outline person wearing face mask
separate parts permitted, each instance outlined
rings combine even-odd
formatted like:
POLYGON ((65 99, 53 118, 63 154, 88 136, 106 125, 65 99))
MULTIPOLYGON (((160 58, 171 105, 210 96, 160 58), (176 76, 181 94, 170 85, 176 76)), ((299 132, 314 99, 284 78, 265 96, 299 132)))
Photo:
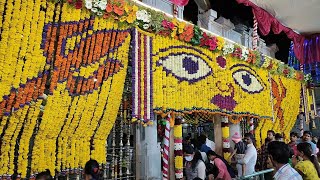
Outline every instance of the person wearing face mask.
POLYGON ((200 152, 199 151, 195 151, 192 146, 186 146, 184 150, 184 158, 186 162, 185 163, 185 170, 186 180, 192 180, 196 178, 200 178, 203 180, 205 179, 206 175, 206 168, 205 163, 204 163, 200 152))

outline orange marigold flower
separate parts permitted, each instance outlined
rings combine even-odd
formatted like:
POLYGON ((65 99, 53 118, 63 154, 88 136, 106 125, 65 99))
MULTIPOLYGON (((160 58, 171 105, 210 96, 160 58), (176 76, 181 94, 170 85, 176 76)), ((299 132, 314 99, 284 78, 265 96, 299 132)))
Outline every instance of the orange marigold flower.
POLYGON ((114 6, 114 13, 115 13, 120 16, 122 16, 124 14, 124 10, 123 7, 114 6))
POLYGON ((106 7, 106 11, 109 13, 111 13, 113 11, 113 7, 112 4, 108 3, 106 7))

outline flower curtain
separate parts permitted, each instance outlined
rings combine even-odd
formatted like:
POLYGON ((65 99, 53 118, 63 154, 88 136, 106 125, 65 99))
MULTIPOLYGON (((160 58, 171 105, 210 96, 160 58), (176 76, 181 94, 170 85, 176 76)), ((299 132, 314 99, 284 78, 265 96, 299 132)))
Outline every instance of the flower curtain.
POLYGON ((48 169, 53 173, 69 169, 84 167, 85 162, 91 158, 96 160, 100 163, 106 163, 106 139, 115 121, 121 100, 127 69, 129 53, 129 48, 131 40, 130 30, 118 27, 118 24, 111 20, 90 16, 89 11, 73 8, 65 3, 57 3, 41 0, 10 0, 0 4, 0 12, 6 14, 0 21, 1 33, 0 50, 0 122, 1 147, 0 160, 0 175, 9 174, 7 175, 20 174, 24 179, 28 173, 34 174, 48 169), (27 168, 31 167, 30 173, 27 168))

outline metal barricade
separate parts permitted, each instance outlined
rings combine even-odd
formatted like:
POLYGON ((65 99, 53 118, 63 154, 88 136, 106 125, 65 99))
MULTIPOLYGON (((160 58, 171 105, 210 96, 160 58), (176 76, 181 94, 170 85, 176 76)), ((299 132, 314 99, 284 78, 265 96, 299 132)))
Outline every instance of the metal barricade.
POLYGON ((264 180, 264 174, 271 172, 275 171, 273 170, 275 169, 267 169, 265 170, 259 171, 251 174, 249 175, 243 176, 238 178, 239 180, 243 180, 254 179, 264 180))

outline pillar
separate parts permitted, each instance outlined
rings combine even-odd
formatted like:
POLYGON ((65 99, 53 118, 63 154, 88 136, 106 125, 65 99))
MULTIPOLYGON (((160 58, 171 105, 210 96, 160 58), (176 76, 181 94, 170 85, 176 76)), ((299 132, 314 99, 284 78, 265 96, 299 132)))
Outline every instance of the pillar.
POLYGON ((221 118, 221 116, 219 115, 214 115, 214 129, 215 137, 214 135, 215 148, 215 152, 220 155, 223 155, 222 150, 223 145, 222 136, 221 118))
POLYGON ((140 124, 136 124, 135 127, 135 140, 136 154, 135 152, 136 158, 136 179, 139 180, 155 180, 159 179, 160 180, 162 176, 161 171, 161 160, 160 145, 157 141, 157 130, 156 121, 153 122, 155 123, 151 126, 144 127, 140 124))
POLYGON ((228 117, 226 116, 222 116, 221 119, 222 134, 223 146, 223 156, 225 159, 229 159, 230 155, 230 139, 229 141, 230 136, 229 121, 228 117))

